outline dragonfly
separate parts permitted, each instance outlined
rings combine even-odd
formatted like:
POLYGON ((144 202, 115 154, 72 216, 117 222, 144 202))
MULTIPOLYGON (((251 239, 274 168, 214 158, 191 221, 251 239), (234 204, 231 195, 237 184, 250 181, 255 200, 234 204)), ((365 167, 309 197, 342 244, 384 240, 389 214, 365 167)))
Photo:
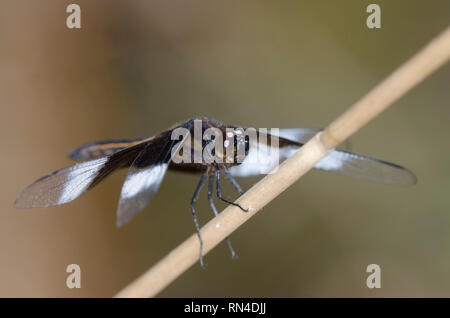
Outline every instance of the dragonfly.
MULTIPOLYGON (((157 191, 167 171, 174 170, 200 174, 201 176, 190 203, 195 228, 199 241, 200 265, 205 266, 202 249, 203 244, 195 206, 201 189, 207 180, 208 186, 207 196, 210 206, 215 216, 219 213, 214 202, 214 191, 217 198, 229 204, 237 206, 245 213, 249 210, 232 200, 222 196, 221 179, 222 173, 241 196, 243 191, 235 177, 247 177, 261 175, 261 161, 255 158, 264 158, 265 171, 270 171, 278 165, 279 161, 291 156, 321 129, 303 128, 281 129, 266 131, 257 130, 255 139, 244 133, 247 128, 235 125, 227 125, 205 116, 185 121, 155 135, 137 139, 111 140, 88 143, 70 152, 69 157, 81 162, 53 172, 41 177, 25 189, 18 197, 15 203, 15 208, 42 208, 69 203, 97 185, 114 171, 124 168, 128 170, 121 192, 117 209, 117 226, 123 226, 134 218, 149 202, 157 191), (232 150, 230 155, 213 147, 211 154, 223 160, 207 160, 207 156, 201 156, 199 160, 191 160, 213 143, 232 150), (270 152, 262 151, 260 145, 261 141, 269 142, 265 149, 270 148, 270 152), (215 133, 205 138, 206 132, 212 129, 215 133), (200 132, 201 138, 195 138, 196 132, 200 132), (183 131, 174 137, 174 132, 183 131), (179 160, 182 156, 185 160, 179 160)), ((329 171, 342 175, 387 184, 404 186, 415 185, 417 177, 408 169, 393 163, 341 150, 334 150, 315 165, 316 169, 329 171)), ((225 239, 233 258, 237 257, 229 238, 225 239)))

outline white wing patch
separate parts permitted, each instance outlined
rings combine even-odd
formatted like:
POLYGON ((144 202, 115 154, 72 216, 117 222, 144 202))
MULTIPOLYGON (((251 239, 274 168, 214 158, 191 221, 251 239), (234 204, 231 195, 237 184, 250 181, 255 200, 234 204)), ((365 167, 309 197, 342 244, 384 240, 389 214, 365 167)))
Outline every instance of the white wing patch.
POLYGON ((286 158, 292 155, 300 147, 285 147, 280 149, 251 142, 248 153, 243 162, 239 165, 230 167, 229 170, 233 176, 242 177, 254 176, 262 174, 267 174, 277 167, 282 159, 286 158))
POLYGON ((136 169, 130 168, 130 170, 123 185, 117 211, 117 226, 122 226, 130 221, 145 207, 157 191, 163 179, 168 167, 168 163, 162 163, 143 169, 136 169))
POLYGON ((187 131, 183 137, 182 141, 176 144, 173 149, 168 148, 167 153, 161 153, 160 155, 163 161, 159 162, 157 161, 152 165, 140 167, 138 163, 145 159, 153 150, 152 148, 146 148, 140 152, 130 167, 125 181, 122 187, 121 194, 117 210, 117 219, 116 224, 120 227, 132 220, 149 202, 156 192, 157 192, 167 170, 172 157, 166 161, 164 157, 176 153, 180 150, 188 135, 187 131))
POLYGON ((85 192, 96 175, 99 170, 103 167, 108 160, 107 156, 96 159, 80 163, 61 169, 46 176, 36 181, 23 191, 15 202, 15 207, 20 208, 46 207, 64 204, 72 201, 85 192))
POLYGON ((140 191, 144 191, 150 187, 155 184, 160 184, 168 167, 166 163, 152 167, 151 169, 138 170, 132 173, 128 174, 125 182, 122 188, 121 195, 122 198, 131 198, 137 195, 140 191))
POLYGON ((72 201, 81 195, 88 187, 99 171, 108 160, 108 157, 103 157, 96 159, 96 163, 93 167, 91 164, 85 165, 85 163, 81 163, 75 166, 80 166, 75 169, 67 174, 65 184, 58 200, 58 204, 63 204, 72 201))
POLYGON ((314 168, 323 170, 328 171, 333 171, 341 169, 348 158, 347 156, 341 156, 342 152, 336 151, 334 151, 319 161, 314 167, 314 168))

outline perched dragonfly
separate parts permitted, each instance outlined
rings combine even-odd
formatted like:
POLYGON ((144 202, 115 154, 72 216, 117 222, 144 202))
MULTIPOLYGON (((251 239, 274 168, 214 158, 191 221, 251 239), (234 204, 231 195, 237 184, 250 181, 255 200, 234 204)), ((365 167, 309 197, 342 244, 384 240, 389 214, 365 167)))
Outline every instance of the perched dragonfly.
MULTIPOLYGON (((74 159, 84 161, 51 173, 35 181, 20 194, 15 203, 16 208, 32 208, 56 206, 73 201, 86 191, 93 188, 113 172, 121 168, 128 168, 128 172, 122 188, 117 210, 117 225, 122 226, 128 222, 146 206, 158 189, 168 169, 199 173, 201 177, 191 201, 191 208, 195 227, 200 243, 200 263, 203 267, 202 248, 203 244, 194 206, 198 198, 201 187, 208 179, 208 199, 215 216, 218 212, 213 200, 214 184, 216 185, 216 196, 221 200, 247 211, 244 207, 222 196, 220 179, 222 172, 237 191, 242 194, 242 190, 235 178, 259 175, 261 171, 256 157, 263 157, 269 169, 275 168, 279 161, 290 156, 320 130, 303 128, 279 129, 276 133, 272 133, 258 131, 256 139, 244 134, 245 128, 238 126, 224 124, 209 118, 203 117, 186 121, 156 135, 132 140, 113 140, 90 143, 76 149, 68 155, 74 159), (232 157, 225 157, 225 152, 215 152, 216 148, 212 149, 212 154, 226 160, 211 161, 202 156, 199 160, 191 160, 211 143, 222 145, 229 149, 232 140, 232 157), (219 133, 206 138, 194 139, 196 126, 203 136, 209 128, 219 133), (262 139, 269 140, 268 147, 277 150, 263 153, 258 146, 262 139), (180 161, 175 159, 174 154, 183 155, 189 160, 180 161), (174 137, 174 132, 181 129, 184 133, 174 137), (243 149, 242 156, 238 157, 239 149, 243 149)), ((396 164, 348 152, 335 150, 317 164, 314 168, 335 172, 339 174, 384 183, 398 185, 412 185, 416 183, 416 177, 412 172, 396 164)), ((228 238, 227 243, 233 257, 237 257, 228 238)))

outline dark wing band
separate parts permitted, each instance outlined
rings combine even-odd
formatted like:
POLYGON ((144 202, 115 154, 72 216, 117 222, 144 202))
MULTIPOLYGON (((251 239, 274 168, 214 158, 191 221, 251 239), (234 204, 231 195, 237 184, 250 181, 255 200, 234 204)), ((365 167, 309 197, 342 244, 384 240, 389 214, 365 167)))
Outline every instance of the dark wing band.
POLYGON ((181 141, 176 145, 177 149, 172 149, 177 140, 171 140, 170 133, 163 137, 159 138, 157 142, 150 143, 147 147, 140 152, 130 167, 125 181, 123 185, 117 211, 117 219, 116 224, 120 227, 132 220, 148 203, 157 191, 164 177, 171 159, 171 152, 177 153, 181 148, 184 141, 188 135, 184 135, 181 141))
MULTIPOLYGON (((368 180, 381 183, 406 186, 413 185, 417 182, 416 176, 409 170, 401 166, 385 161, 361 155, 343 151, 335 150, 316 164, 315 168, 320 170, 331 171, 341 175, 368 180)), ((269 172, 277 166, 281 160, 292 156, 301 146, 305 142, 319 131, 315 129, 280 129, 279 135, 280 137, 278 151, 274 151, 269 147, 261 147, 256 143, 250 145, 250 149, 247 156, 242 164, 229 168, 230 173, 234 176, 241 177, 253 176, 269 172)))

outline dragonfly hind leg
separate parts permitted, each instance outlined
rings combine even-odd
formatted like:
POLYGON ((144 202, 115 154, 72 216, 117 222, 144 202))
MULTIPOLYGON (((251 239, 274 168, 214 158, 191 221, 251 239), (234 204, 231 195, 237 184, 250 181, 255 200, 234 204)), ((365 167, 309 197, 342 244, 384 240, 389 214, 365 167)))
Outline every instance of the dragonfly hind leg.
MULTIPOLYGON (((216 172, 216 183, 217 197, 221 200, 229 204, 231 204, 240 208, 242 211, 247 212, 250 210, 244 208, 239 204, 235 202, 228 200, 222 197, 220 181, 220 169, 217 169, 216 172)), ((234 178, 231 179, 235 181, 234 182, 230 180, 230 181, 236 189, 236 184, 237 186, 238 191, 242 191, 234 178)))
POLYGON ((195 226, 197 234, 199 239, 200 245, 200 264, 203 268, 204 267, 206 266, 204 262, 203 261, 203 242, 201 237, 199 224, 197 219, 197 215, 194 206, 198 198, 199 194, 200 191, 204 183, 206 176, 206 171, 201 177, 193 196, 191 202, 191 208, 193 216, 195 226))

